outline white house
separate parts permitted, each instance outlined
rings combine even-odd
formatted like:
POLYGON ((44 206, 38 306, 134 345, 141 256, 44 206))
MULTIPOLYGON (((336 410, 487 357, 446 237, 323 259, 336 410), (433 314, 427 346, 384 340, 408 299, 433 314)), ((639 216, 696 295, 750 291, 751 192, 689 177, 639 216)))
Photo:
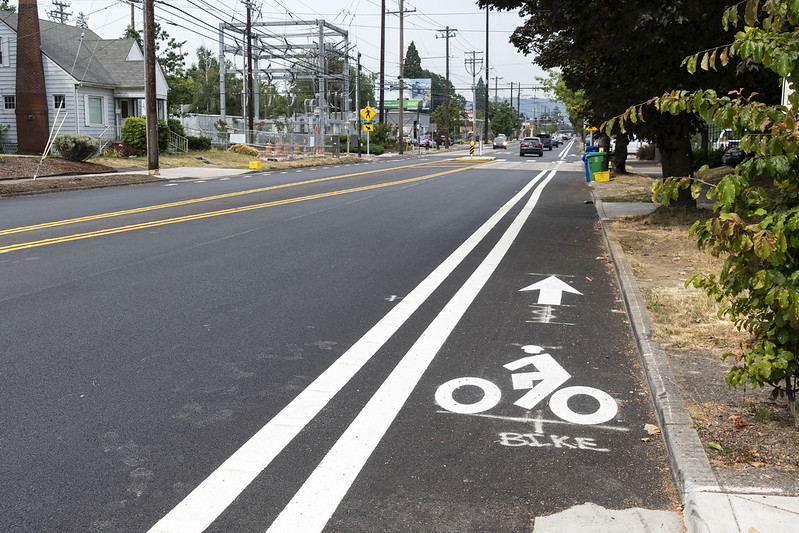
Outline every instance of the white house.
MULTIPOLYGON (((102 39, 91 30, 40 20, 41 46, 50 125, 51 129, 61 108, 56 129, 67 114, 59 134, 69 133, 86 134, 102 140, 119 140, 121 127, 127 117, 141 117, 145 115, 145 69, 143 52, 134 39, 102 39)), ((8 126, 2 151, 15 151, 18 136, 16 122, 16 77, 17 13, 0 10, 0 124, 8 126)), ((156 92, 158 116, 165 119, 168 85, 161 67, 156 64, 156 92)))

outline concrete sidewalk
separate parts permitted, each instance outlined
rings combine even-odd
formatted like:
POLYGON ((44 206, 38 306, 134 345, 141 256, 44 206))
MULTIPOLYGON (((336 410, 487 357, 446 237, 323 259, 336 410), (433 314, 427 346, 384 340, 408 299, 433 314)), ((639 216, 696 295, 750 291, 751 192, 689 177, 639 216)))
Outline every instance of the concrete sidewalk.
MULTIPOLYGON (((774 487, 758 486, 756 480, 736 491, 723 486, 713 471, 704 448, 685 405, 667 356, 657 343, 650 341, 653 324, 642 295, 622 248, 609 227, 608 220, 616 216, 646 214, 659 206, 651 203, 604 203, 595 195, 594 200, 624 299, 664 439, 666 443, 673 474, 684 505, 683 518, 688 531, 700 533, 765 532, 799 531, 799 496, 774 495, 774 487)), ((641 174, 644 166, 635 165, 634 171, 641 174)), ((786 493, 796 493, 791 487, 786 487, 786 493)), ((659 168, 646 170, 659 172, 659 168)))

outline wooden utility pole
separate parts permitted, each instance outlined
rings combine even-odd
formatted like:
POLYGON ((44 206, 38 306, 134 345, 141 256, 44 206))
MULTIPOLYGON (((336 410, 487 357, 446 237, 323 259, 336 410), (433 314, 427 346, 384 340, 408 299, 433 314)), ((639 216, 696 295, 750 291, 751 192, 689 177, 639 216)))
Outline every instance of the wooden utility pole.
POLYGON ((398 119, 399 125, 398 131, 399 145, 398 153, 402 156, 404 149, 404 138, 403 107, 404 71, 404 13, 403 0, 399 0, 399 15, 400 19, 399 38, 399 115, 398 119))
POLYGON ((484 138, 486 143, 490 142, 488 138, 489 128, 489 83, 490 81, 489 74, 489 13, 490 9, 488 5, 486 7, 486 33, 485 56, 485 74, 486 80, 485 85, 486 89, 485 94, 485 108, 484 131, 484 138))
MULTIPOLYGON (((385 23, 386 11, 385 0, 381 0, 381 47, 380 51, 379 98, 379 123, 383 124, 385 121, 384 109, 385 105, 384 91, 385 87, 385 23)), ((359 109, 355 111, 359 112, 359 109)))
POLYGON ((449 122, 450 108, 450 92, 449 69, 449 61, 450 57, 449 46, 449 39, 455 36, 456 29, 450 29, 448 25, 444 30, 437 30, 445 33, 441 36, 437 36, 437 38, 441 37, 445 38, 446 59, 445 68, 446 80, 444 98, 445 113, 444 114, 445 140, 445 147, 448 148, 450 140, 450 126, 449 122))
POLYGON ((70 12, 66 12, 66 8, 70 7, 70 4, 57 1, 53 1, 53 5, 59 9, 47 12, 48 14, 53 21, 62 24, 66 24, 67 20, 73 14, 70 12))
POLYGON ((503 78, 499 76, 495 76, 494 78, 495 84, 495 103, 499 102, 498 101, 498 80, 503 78))
POLYGON ((146 108, 146 121, 148 164, 148 175, 159 175, 158 119, 157 112, 156 88, 155 37, 154 14, 154 0, 144 0, 145 50, 145 86, 146 108))

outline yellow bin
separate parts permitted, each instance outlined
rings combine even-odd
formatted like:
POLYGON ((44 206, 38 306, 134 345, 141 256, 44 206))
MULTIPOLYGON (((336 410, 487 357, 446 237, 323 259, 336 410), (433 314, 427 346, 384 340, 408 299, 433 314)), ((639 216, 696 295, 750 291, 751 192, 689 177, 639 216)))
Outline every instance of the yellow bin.
POLYGON ((260 161, 250 161, 249 164, 249 168, 252 169, 262 169, 262 162, 260 161))
POLYGON ((610 171, 599 171, 594 173, 595 181, 598 182, 609 182, 610 180, 610 171))

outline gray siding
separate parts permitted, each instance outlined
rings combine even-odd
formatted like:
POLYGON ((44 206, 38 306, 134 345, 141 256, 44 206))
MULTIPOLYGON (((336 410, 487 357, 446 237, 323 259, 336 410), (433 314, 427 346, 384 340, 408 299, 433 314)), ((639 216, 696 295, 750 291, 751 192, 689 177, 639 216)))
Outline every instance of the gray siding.
POLYGON ((15 96, 16 90, 15 84, 16 78, 16 64, 15 60, 16 54, 16 32, 11 29, 8 25, 0 22, 0 48, 4 53, 8 52, 8 57, 3 57, 0 66, 0 124, 8 127, 5 137, 4 142, 13 143, 17 143, 16 126, 16 118, 14 109, 5 109, 4 100, 5 96, 15 96))

